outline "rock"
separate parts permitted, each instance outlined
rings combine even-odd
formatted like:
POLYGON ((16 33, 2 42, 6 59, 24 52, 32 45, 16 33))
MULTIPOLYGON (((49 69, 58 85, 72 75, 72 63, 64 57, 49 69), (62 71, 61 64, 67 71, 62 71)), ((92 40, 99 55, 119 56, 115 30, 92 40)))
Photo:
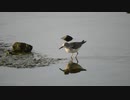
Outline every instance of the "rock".
POLYGON ((15 42, 12 47, 12 51, 8 52, 11 54, 17 54, 21 53, 25 54, 26 53, 30 53, 33 48, 33 46, 29 44, 21 42, 15 42))
POLYGON ((64 37, 60 38, 68 42, 72 40, 73 38, 71 36, 67 35, 66 36, 62 36, 64 37))
MULTIPOLYGON (((49 66, 51 64, 55 64, 62 60, 67 60, 63 58, 55 58, 47 57, 47 55, 43 55, 35 52, 23 53, 25 52, 23 48, 23 51, 18 50, 17 52, 12 50, 12 48, 10 48, 12 45, 2 42, 4 43, 0 43, 0 66, 10 67, 17 68, 29 68, 40 67, 49 66)), ((16 47, 16 44, 15 45, 16 47)))
POLYGON ((71 73, 77 73, 81 71, 85 71, 87 70, 83 68, 77 63, 72 62, 74 61, 70 61, 66 66, 66 68, 64 69, 59 68, 60 70, 64 72, 65 75, 71 73))
POLYGON ((62 60, 60 59, 65 60, 61 58, 53 58, 47 57, 45 54, 45 56, 38 53, 32 52, 24 55, 20 54, 22 55, 11 55, 11 54, 6 56, 2 56, 0 59, 0 66, 4 66, 18 68, 29 68, 40 67, 49 66, 49 65, 58 63, 60 61, 62 60))

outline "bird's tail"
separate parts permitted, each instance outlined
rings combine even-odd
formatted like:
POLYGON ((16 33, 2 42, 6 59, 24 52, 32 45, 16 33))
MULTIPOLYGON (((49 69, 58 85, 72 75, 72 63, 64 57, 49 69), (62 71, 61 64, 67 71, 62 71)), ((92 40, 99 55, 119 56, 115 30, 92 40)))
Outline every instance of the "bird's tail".
POLYGON ((86 43, 86 40, 85 42, 83 39, 82 44, 86 43))

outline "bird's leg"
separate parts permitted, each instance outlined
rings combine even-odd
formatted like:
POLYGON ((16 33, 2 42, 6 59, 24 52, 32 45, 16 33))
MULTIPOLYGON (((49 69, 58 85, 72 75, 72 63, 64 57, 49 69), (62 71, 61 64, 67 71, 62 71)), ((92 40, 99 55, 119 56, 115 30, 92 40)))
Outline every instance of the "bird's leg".
POLYGON ((76 58, 77 58, 78 53, 77 51, 76 58))
POLYGON ((73 54, 72 52, 71 59, 73 62, 73 54))
POLYGON ((77 60, 78 51, 76 56, 75 57, 78 64, 78 58, 77 60))
POLYGON ((77 62, 77 65, 79 63, 78 58, 75 58, 77 62))

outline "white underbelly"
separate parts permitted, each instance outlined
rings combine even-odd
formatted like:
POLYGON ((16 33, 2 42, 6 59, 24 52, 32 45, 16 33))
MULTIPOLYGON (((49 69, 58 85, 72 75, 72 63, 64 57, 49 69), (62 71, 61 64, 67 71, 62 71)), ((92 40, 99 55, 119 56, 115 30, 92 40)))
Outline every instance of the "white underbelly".
POLYGON ((65 48, 65 51, 68 53, 74 53, 78 51, 80 49, 69 49, 65 48))

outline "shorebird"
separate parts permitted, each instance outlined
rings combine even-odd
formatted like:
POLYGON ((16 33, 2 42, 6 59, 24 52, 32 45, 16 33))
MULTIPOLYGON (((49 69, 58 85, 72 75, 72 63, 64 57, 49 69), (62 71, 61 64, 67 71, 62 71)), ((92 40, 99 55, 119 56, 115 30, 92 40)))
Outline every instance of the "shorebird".
POLYGON ((75 57, 77 59, 78 52, 81 46, 85 43, 87 42, 83 40, 84 41, 78 42, 69 42, 71 43, 66 42, 62 44, 62 46, 58 49, 65 48, 65 51, 68 53, 72 53, 71 58, 72 60, 73 58, 73 53, 77 53, 75 57))

